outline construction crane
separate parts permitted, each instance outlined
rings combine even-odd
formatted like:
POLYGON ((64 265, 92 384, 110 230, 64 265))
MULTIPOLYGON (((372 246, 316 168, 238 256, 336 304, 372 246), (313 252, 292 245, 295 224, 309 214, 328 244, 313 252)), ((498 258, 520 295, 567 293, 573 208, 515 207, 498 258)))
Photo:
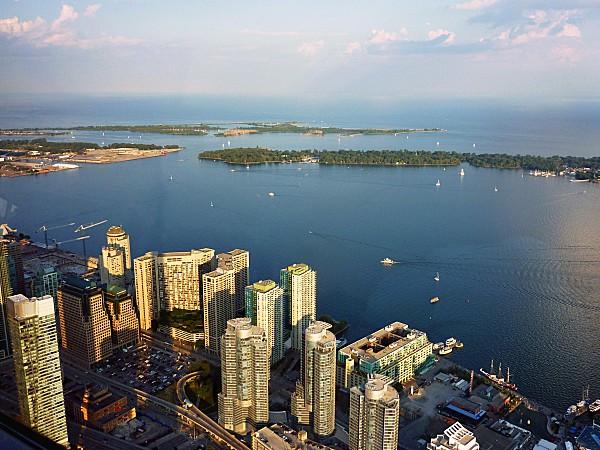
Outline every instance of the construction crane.
POLYGON ((0 229, 1 231, 0 236, 4 236, 9 234, 12 233, 16 233, 17 231, 17 229, 13 229, 8 226, 9 225, 5 223, 0 225, 0 229))
MULTIPOLYGON (((75 225, 75 223, 74 222, 66 224, 52 227, 48 227, 45 225, 41 226, 37 231, 36 229, 36 233, 44 231, 45 243, 45 248, 48 249, 48 238, 47 231, 62 228, 75 225)), ((54 242, 56 242, 55 239, 54 242)))
POLYGON ((83 224, 78 227, 75 231, 76 233, 82 231, 86 230, 93 227, 106 223, 109 220, 106 220, 108 219, 97 222, 95 222, 87 224, 83 224))
POLYGON ((59 246, 65 243, 67 243, 77 241, 82 241, 83 245, 84 254, 84 258, 86 269, 87 267, 87 260, 86 251, 85 240, 89 238, 91 236, 80 236, 80 237, 63 241, 59 242, 57 242, 54 238, 53 241, 55 246, 55 250, 58 250, 59 246))

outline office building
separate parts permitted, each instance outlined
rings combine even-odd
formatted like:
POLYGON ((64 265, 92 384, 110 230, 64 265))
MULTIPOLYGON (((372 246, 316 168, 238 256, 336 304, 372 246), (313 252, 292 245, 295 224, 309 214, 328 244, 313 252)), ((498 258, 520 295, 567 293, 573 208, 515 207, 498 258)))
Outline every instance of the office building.
POLYGON ((480 447, 472 432, 468 431, 460 422, 456 422, 446 429, 442 435, 438 435, 430 441, 427 446, 427 450, 479 450, 480 447))
POLYGON ((5 254, 8 258, 8 273, 13 295, 26 293, 26 288, 24 276, 24 268, 23 264, 21 243, 19 241, 12 239, 0 238, 0 254, 5 254))
POLYGON ((334 432, 335 424, 335 364, 336 342, 335 335, 329 331, 330 324, 319 321, 313 321, 305 331, 304 350, 301 356, 301 373, 291 400, 291 410, 294 421, 301 425, 311 425, 315 434, 320 437, 328 436, 334 432))
POLYGON ((74 364, 84 368, 90 368, 95 364, 112 355, 112 345, 111 326, 109 316, 105 307, 102 289, 94 283, 79 279, 72 278, 67 280, 59 289, 57 295, 58 299, 61 339, 64 358, 74 364))
POLYGON ((369 379, 365 384, 353 387, 350 391, 349 434, 349 450, 396 450, 398 446, 398 426, 400 407, 398 391, 392 387, 393 379, 378 374, 369 379))
POLYGON ((67 432, 61 370, 58 347, 54 301, 50 296, 28 298, 20 294, 7 298, 7 313, 12 345, 18 398, 21 417, 27 426, 58 443, 64 445, 68 444, 67 432))
POLYGON ((280 286, 284 290, 286 298, 286 306, 287 324, 291 330, 291 347, 301 353, 304 335, 304 331, 316 317, 316 272, 305 264, 295 264, 280 271, 280 286))
POLYGON ((159 318, 160 307, 157 262, 158 256, 158 252, 149 252, 144 255, 135 259, 134 264, 136 302, 140 325, 141 330, 146 330, 151 329, 152 321, 159 318))
POLYGON ((221 358, 222 392, 218 394, 218 423, 228 430, 244 434, 268 422, 269 416, 268 385, 269 375, 268 348, 266 334, 261 328, 252 325, 250 318, 236 318, 228 321, 226 330, 221 339, 221 358))
POLYGON ((232 270, 235 274, 235 293, 236 315, 240 313, 244 306, 245 299, 244 294, 245 287, 249 285, 249 251, 239 249, 235 249, 229 252, 223 253, 217 255, 217 267, 218 267, 224 270, 232 270))
POLYGON ((269 350, 269 354, 270 364, 272 365, 281 360, 284 354, 284 342, 283 338, 284 324, 284 292, 274 281, 270 280, 256 282, 245 289, 246 298, 245 305, 246 317, 251 318, 253 324, 261 328, 266 332, 269 350))
POLYGON ((9 335, 7 319, 6 318, 6 306, 7 298, 13 294, 13 290, 11 285, 10 278, 11 267, 13 266, 12 258, 8 254, 8 245, 10 241, 0 238, 0 360, 7 358, 12 352, 9 335))
POLYGON ((122 255, 124 267, 127 271, 132 269, 131 259, 130 244, 129 235, 123 230, 122 226, 111 226, 108 230, 106 234, 108 245, 108 247, 119 249, 122 251, 122 255))
MULTIPOLYGON (((47 267, 35 275, 31 282, 31 292, 33 296, 38 297, 49 295, 56 299, 56 294, 59 286, 60 278, 60 273, 53 267, 47 267)), ((55 301, 55 309, 57 305, 55 301)))
POLYGON ((112 349, 119 349, 131 347, 137 344, 139 340, 139 325, 132 297, 124 288, 115 286, 103 285, 103 296, 106 309, 108 313, 111 328, 112 344, 112 349))
POLYGON ((381 374, 391 378, 396 382, 403 383, 413 377, 416 370, 428 360, 432 354, 432 344, 428 340, 426 333, 408 328, 408 325, 399 322, 395 322, 339 350, 337 357, 338 364, 337 383, 340 388, 347 390, 355 386, 359 386, 367 382, 369 375, 381 374))
POLYGON ((126 288, 127 284, 124 253, 122 249, 118 247, 103 247, 98 262, 98 267, 100 274, 101 283, 121 287, 126 288))
POLYGON ((233 270, 225 270, 219 267, 211 272, 203 275, 202 280, 205 346, 208 351, 213 353, 218 354, 222 335, 227 327, 228 321, 234 318, 237 308, 236 298, 235 273, 233 270))

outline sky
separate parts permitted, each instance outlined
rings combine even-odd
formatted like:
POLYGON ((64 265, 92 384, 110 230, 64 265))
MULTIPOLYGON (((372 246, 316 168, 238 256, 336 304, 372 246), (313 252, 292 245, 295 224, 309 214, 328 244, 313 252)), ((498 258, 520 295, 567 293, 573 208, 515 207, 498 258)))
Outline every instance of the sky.
POLYGON ((0 0, 0 93, 60 93, 139 94, 168 93, 331 98, 406 99, 431 98, 598 99, 600 74, 600 0, 346 0, 294 1, 114 0, 108 1, 0 0))

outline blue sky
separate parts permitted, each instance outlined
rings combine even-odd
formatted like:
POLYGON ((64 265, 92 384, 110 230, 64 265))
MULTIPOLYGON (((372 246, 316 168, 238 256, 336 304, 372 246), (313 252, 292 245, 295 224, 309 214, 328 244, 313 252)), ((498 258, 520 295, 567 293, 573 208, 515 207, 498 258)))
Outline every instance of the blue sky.
POLYGON ((597 97, 600 71, 600 0, 423 0, 397 1, 331 0, 293 2, 279 1, 160 1, 156 0, 66 1, 0 0, 0 92, 149 93, 192 93, 222 95, 287 96, 386 99, 421 98, 502 98, 565 99, 597 97))

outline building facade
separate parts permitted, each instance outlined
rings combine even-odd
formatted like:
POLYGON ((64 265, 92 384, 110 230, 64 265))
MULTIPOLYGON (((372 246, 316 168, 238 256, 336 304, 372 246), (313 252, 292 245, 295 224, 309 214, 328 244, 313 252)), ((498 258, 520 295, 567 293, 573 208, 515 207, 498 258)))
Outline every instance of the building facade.
POLYGON ((473 433, 465 428, 460 422, 456 422, 446 429, 443 434, 431 439, 427 446, 427 450, 479 450, 480 447, 473 433))
POLYGON ((38 297, 49 295, 56 299, 56 294, 59 286, 60 274, 54 267, 48 267, 37 273, 36 276, 32 279, 31 286, 31 292, 33 296, 38 297))
POLYGON ((311 425, 315 434, 321 437, 330 436, 335 430, 335 384, 336 373, 335 364, 336 342, 335 335, 329 331, 330 324, 319 321, 313 321, 305 331, 304 350, 301 356, 301 373, 291 400, 291 410, 294 421, 301 425, 311 425))
POLYGON ((393 380, 382 375, 375 375, 360 387, 356 386, 350 389, 349 434, 349 450, 396 450, 398 446, 398 426, 400 407, 398 391, 392 387, 393 380))
POLYGON ((111 226, 108 230, 106 234, 108 246, 114 248, 120 249, 122 252, 122 256, 125 270, 131 270, 132 268, 131 260, 130 243, 129 235, 123 230, 122 226, 111 226))
POLYGON ((270 280, 257 282, 245 288, 245 305, 246 317, 251 318, 253 324, 261 328, 266 332, 268 343, 270 364, 272 365, 281 360, 284 355, 284 341, 283 336, 285 320, 284 317, 284 291, 274 281, 270 280))
POLYGON ((217 267, 221 268, 224 270, 232 270, 235 274, 235 290, 236 316, 239 316, 243 309, 245 300, 244 293, 245 287, 249 285, 249 251, 239 249, 235 249, 231 251, 217 255, 217 267))
POLYGON ((395 322, 341 349, 337 356, 338 366, 337 381, 340 388, 347 390, 355 386, 359 386, 367 382, 369 375, 382 374, 399 383, 407 381, 413 377, 416 370, 427 361, 432 353, 432 344, 428 339, 426 333, 408 328, 408 325, 399 322, 395 322))
POLYGON ((287 326, 289 326, 291 331, 291 347, 301 353, 303 346, 304 331, 316 317, 316 272, 305 264, 295 264, 280 271, 280 286, 284 290, 286 299, 286 306, 287 326))
POLYGON ((118 247, 103 247, 98 261, 101 283, 126 288, 127 284, 124 251, 118 247))
POLYGON ((13 267, 12 259, 8 253, 8 245, 10 241, 0 238, 0 360, 7 358, 12 352, 10 341, 6 311, 7 298, 14 294, 10 280, 11 265, 13 267))
POLYGON ((150 329, 152 324, 152 320, 159 319, 160 305, 158 283, 157 252, 149 252, 144 255, 134 260, 134 275, 136 299, 137 310, 141 329, 146 330, 150 329))
POLYGON ((250 318, 236 318, 228 321, 226 329, 221 339, 221 358, 222 392, 218 394, 218 423, 228 430, 243 434, 268 422, 269 417, 268 382, 270 374, 268 356, 268 346, 265 332, 260 328, 252 325, 250 318))
POLYGON ((234 318, 237 308, 235 278, 235 272, 232 270, 226 270, 219 267, 213 271, 203 275, 202 279, 205 346, 208 351, 213 353, 218 354, 220 349, 221 337, 225 331, 228 321, 234 318))
POLYGON ((94 283, 79 279, 68 279, 60 288, 57 293, 60 324, 61 340, 64 358, 81 367, 88 368, 112 355, 112 345, 111 326, 109 316, 105 307, 102 289, 94 283))
POLYGON ((139 324, 132 297, 124 288, 115 286, 103 285, 103 296, 111 327, 112 345, 113 349, 120 349, 136 345, 139 341, 139 324))
POLYGON ((20 414, 26 425, 43 435, 62 445, 66 445, 68 442, 61 369, 59 354, 54 303, 53 298, 49 296, 28 298, 21 294, 7 298, 7 313, 13 351, 14 363, 20 414))

